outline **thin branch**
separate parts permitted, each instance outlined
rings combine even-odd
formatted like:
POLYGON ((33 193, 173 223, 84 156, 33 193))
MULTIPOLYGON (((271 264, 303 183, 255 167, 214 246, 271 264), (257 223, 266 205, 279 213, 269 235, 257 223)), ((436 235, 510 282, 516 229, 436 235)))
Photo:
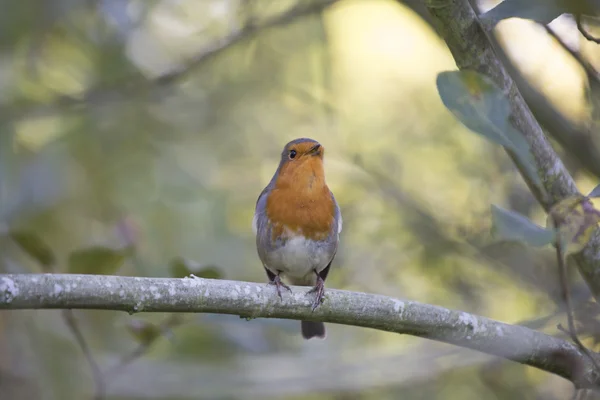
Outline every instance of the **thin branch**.
POLYGON ((124 79, 122 83, 113 87, 107 88, 103 86, 92 87, 81 95, 75 97, 66 95, 56 98, 51 104, 9 107, 0 108, 0 116, 4 115, 8 118, 17 119, 33 115, 44 115, 56 108, 64 108, 79 109, 91 104, 105 103, 138 94, 150 89, 158 89, 176 84, 186 78, 204 64, 222 52, 262 31, 294 22, 297 18, 321 12, 340 0, 316 0, 311 2, 301 1, 280 14, 268 18, 258 25, 251 21, 238 28, 234 28, 229 34, 202 49, 198 54, 188 59, 185 64, 151 80, 144 80, 136 76, 129 79, 124 79))
MULTIPOLYGON (((581 351, 587 355, 595 367, 596 371, 600 371, 600 365, 599 365, 590 351, 580 340, 577 334, 574 321, 574 314, 569 287, 566 263, 566 256, 560 235, 558 235, 559 238, 555 244, 559 276, 561 287, 561 292, 566 308, 566 312, 568 324, 568 331, 566 330, 559 324, 558 329, 568 334, 573 342, 578 346, 581 351)), ((559 223, 556 218, 554 222, 557 227, 559 223)))
POLYGON ((582 15, 578 13, 575 17, 577 25, 577 27, 579 31, 586 40, 593 42, 597 44, 600 44, 600 38, 597 38, 592 35, 587 31, 583 25, 582 19, 582 15))
POLYGON ((140 358, 147 353, 152 343, 141 343, 131 352, 126 355, 120 359, 119 363, 114 367, 106 372, 105 375, 107 380, 111 380, 117 377, 128 366, 136 360, 140 358))
POLYGON ((566 43, 556 31, 550 27, 544 24, 545 31, 560 45, 562 49, 569 53, 570 56, 581 65, 585 72, 589 80, 593 80, 600 83, 600 75, 593 65, 587 60, 584 57, 580 52, 574 49, 566 43))
POLYGON ((153 337, 149 340, 141 343, 132 351, 121 358, 117 365, 116 365, 104 373, 105 380, 108 381, 119 375, 122 371, 124 369, 132 363, 146 354, 151 347, 155 344, 157 339, 170 333, 171 330, 178 326, 183 322, 181 316, 176 314, 172 314, 164 320, 159 326, 160 335, 153 337))
POLYGON ((574 400, 585 400, 591 397, 591 391, 587 389, 575 389, 574 395, 573 396, 574 400))
POLYGON ((266 20, 260 25, 250 22, 244 25, 240 29, 235 29, 222 39, 204 49, 201 53, 194 57, 185 65, 181 68, 168 73, 155 80, 157 84, 163 85, 173 83, 181 80, 186 77, 199 66, 223 50, 246 39, 256 32, 293 22, 297 18, 303 16, 320 12, 340 0, 317 0, 319 1, 306 2, 300 1, 294 6, 282 13, 266 20))
POLYGON ((413 301, 406 301, 379 295, 327 289, 325 302, 312 313, 310 305, 312 300, 307 287, 292 287, 293 294, 284 293, 281 300, 267 284, 225 280, 124 277, 111 276, 56 274, 8 274, 0 276, 0 309, 84 309, 117 310, 129 312, 193 312, 230 314, 248 318, 276 318, 317 321, 364 327, 421 337, 455 345, 498 356, 554 373, 574 382, 577 387, 596 387, 600 382, 588 357, 571 343, 521 326, 507 324, 471 314, 413 301))
POLYGON ((104 379, 101 371, 93 356, 81 331, 78 326, 76 319, 71 309, 64 309, 62 314, 66 324, 73 334, 87 361, 91 369, 96 388, 96 391, 94 397, 95 400, 101 400, 105 398, 105 393, 106 391, 104 379))

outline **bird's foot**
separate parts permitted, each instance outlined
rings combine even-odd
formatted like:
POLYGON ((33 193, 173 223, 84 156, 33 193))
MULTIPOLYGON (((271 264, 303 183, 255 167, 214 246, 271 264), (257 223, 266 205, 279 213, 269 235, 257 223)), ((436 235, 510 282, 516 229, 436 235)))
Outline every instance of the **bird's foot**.
POLYGON ((280 277, 278 276, 280 275, 276 275, 274 279, 272 281, 268 281, 270 285, 275 285, 276 287, 277 293, 281 300, 282 298, 281 289, 282 287, 286 289, 291 293, 292 292, 290 287, 282 282, 280 277))
POLYGON ((316 285, 307 293, 315 293, 315 298, 312 304, 312 311, 313 311, 319 306, 323 303, 325 290, 324 289, 324 281, 318 274, 317 276, 317 280, 316 285))

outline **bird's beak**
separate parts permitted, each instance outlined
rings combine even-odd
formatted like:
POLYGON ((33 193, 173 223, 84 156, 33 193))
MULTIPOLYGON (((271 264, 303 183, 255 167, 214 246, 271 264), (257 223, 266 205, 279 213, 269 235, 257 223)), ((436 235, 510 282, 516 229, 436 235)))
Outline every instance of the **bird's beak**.
POLYGON ((309 151, 308 153, 312 155, 318 155, 320 153, 321 145, 319 144, 315 144, 309 151))

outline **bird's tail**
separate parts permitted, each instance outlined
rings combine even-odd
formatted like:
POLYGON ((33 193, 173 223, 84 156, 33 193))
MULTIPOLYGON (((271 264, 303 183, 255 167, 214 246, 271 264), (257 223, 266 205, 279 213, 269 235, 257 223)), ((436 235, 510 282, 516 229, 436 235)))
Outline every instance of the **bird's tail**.
MULTIPOLYGON (((325 324, 321 322, 307 321, 301 321, 301 330, 303 338, 308 340, 314 337, 316 338, 325 339, 326 337, 326 333, 325 324)), ((316 284, 316 275, 312 273, 302 278, 289 278, 290 282, 294 285, 303 286, 312 286, 316 284)))
POLYGON ((314 337, 322 339, 326 339, 326 333, 325 324, 321 322, 305 321, 301 321, 301 329, 303 338, 308 340, 314 337))

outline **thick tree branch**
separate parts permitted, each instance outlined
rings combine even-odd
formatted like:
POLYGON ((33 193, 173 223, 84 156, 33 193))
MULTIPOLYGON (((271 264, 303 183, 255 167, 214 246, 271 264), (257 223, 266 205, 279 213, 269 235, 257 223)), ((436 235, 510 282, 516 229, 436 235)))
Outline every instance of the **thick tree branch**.
MULTIPOLYGON (((480 14, 480 19, 485 30, 496 51, 497 55, 506 68, 534 115, 547 132, 571 155, 571 160, 579 164, 600 178, 600 149, 597 143, 593 140, 595 127, 576 123, 567 117, 549 101, 546 95, 534 87, 524 76, 517 66, 507 55, 506 51, 498 42, 493 33, 493 28, 498 20, 489 21, 489 13, 480 14)), ((566 45, 562 39, 547 25, 543 25, 547 32, 586 70, 592 95, 597 92, 599 83, 599 76, 591 64, 584 59, 578 52, 566 45)), ((471 5, 477 10, 475 1, 470 1, 471 5)), ((496 8, 502 6, 505 2, 501 2, 496 8)), ((558 17, 558 13, 550 18, 558 17)))
POLYGON ((276 318, 319 321, 365 327, 416 336, 452 344, 498 356, 554 373, 572 381, 579 387, 597 386, 599 382, 590 360, 572 343, 520 326, 506 324, 464 312, 451 310, 440 307, 378 295, 327 289, 325 301, 316 311, 311 312, 311 298, 306 287, 292 287, 293 294, 284 293, 281 301, 271 286, 256 283, 196 278, 179 279, 57 274, 0 274, 0 309, 86 309, 117 310, 129 312, 195 312, 229 314, 250 318, 276 318))
MULTIPOLYGON (((508 97, 511 107, 511 121, 515 127, 521 131, 531 148, 537 167, 542 186, 537 185, 534 181, 519 164, 517 159, 509 153, 536 198, 547 212, 563 198, 580 194, 573 179, 548 141, 542 129, 534 117, 506 69, 496 54, 493 47, 468 0, 452 0, 441 2, 437 0, 424 0, 439 32, 446 42, 459 69, 472 69, 488 76, 501 88, 508 97)), ((576 258, 580 272, 586 281, 596 299, 600 299, 600 273, 596 273, 600 268, 600 232, 597 231, 588 245, 576 258)))
MULTIPOLYGON (((570 153, 571 157, 569 161, 576 163, 598 177, 600 177, 600 148, 593 140, 594 126, 580 125, 570 120, 565 114, 549 101, 545 94, 533 87, 507 55, 506 51, 492 34, 492 30, 499 20, 484 18, 491 16, 487 13, 479 14, 485 30, 490 34, 489 38, 493 43, 498 57, 505 66, 534 115, 548 134, 558 141, 561 146, 570 153)), ((576 51, 568 47, 556 33, 548 25, 543 26, 558 42, 585 70, 588 76, 591 91, 597 92, 600 84, 600 74, 576 51)), ((434 29, 433 21, 422 0, 397 0, 401 3, 409 7, 434 29)), ((477 7, 477 1, 469 1, 476 11, 480 11, 477 7)), ((496 8, 504 3, 500 2, 496 8)))

